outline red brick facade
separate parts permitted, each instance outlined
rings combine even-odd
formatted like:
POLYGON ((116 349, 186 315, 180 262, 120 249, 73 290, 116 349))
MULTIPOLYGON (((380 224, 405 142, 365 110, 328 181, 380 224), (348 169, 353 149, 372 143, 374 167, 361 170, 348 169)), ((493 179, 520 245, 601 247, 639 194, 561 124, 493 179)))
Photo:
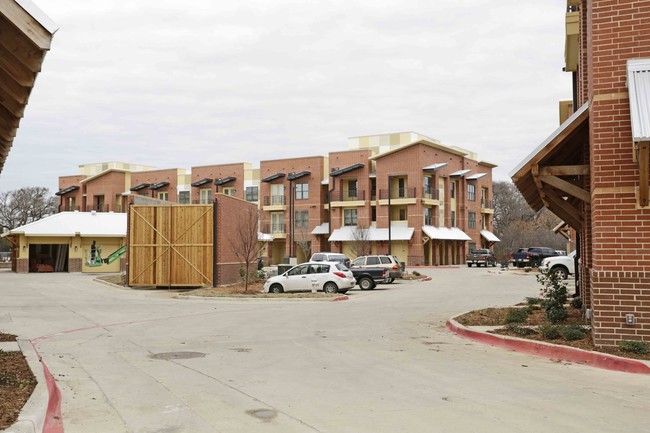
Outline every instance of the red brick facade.
POLYGON ((192 203, 201 203, 201 190, 210 189, 213 197, 217 192, 222 193, 226 190, 233 196, 241 199, 245 199, 245 167, 244 163, 235 163, 229 164, 215 165, 192 167, 191 180, 191 184, 208 178, 211 181, 199 186, 191 186, 191 197, 192 203), (220 179, 225 180, 229 178, 234 178, 234 180, 219 185, 215 185, 214 181, 220 179))
POLYGON ((152 190, 149 186, 134 194, 141 194, 149 197, 161 199, 172 202, 178 202, 178 169, 164 169, 162 170, 154 170, 135 172, 131 172, 131 179, 129 189, 138 185, 145 184, 152 186, 162 183, 167 183, 169 184, 152 190), (166 198, 160 194, 166 194, 166 198))

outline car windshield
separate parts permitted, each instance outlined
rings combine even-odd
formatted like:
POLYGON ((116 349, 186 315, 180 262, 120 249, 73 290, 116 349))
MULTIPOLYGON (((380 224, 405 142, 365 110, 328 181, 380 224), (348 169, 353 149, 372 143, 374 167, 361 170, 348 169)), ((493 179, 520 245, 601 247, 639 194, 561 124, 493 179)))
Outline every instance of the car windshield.
POLYGON ((336 266, 337 269, 341 271, 348 271, 349 269, 344 265, 340 263, 337 263, 336 266))

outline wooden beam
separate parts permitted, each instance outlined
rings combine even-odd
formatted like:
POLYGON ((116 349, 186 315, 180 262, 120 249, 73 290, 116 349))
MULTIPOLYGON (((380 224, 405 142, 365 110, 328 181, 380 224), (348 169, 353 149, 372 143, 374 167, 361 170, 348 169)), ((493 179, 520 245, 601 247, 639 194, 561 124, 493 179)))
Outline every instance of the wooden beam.
POLYGON ((0 106, 4 107, 11 113, 16 117, 22 118, 24 116, 24 112, 25 104, 19 102, 7 92, 4 86, 0 85, 0 106))
POLYGON ((639 205, 644 207, 649 205, 649 183, 650 147, 650 142, 641 142, 639 145, 639 155, 638 157, 640 182, 639 187, 639 205))
POLYGON ((9 73, 0 68, 0 86, 12 97, 17 101, 22 104, 26 104, 28 99, 31 88, 29 87, 19 85, 13 77, 9 75, 9 73))
POLYGON ((575 230, 580 230, 583 224, 581 215, 579 210, 566 200, 557 195, 556 191, 546 190, 545 195, 549 210, 559 217, 575 230))
POLYGON ((589 175, 590 171, 589 165, 572 165, 568 166, 550 166, 540 167, 539 170, 540 175, 568 176, 571 175, 589 175))
POLYGON ((45 51, 39 49, 26 38, 4 17, 0 14, 0 45, 4 46, 11 53, 22 63, 33 72, 39 72, 45 55, 45 51))
POLYGON ((32 87, 35 81, 36 73, 31 71, 23 64, 10 52, 0 44, 0 67, 7 72, 20 86, 32 87))
POLYGON ((52 36, 42 25, 13 0, 0 0, 0 14, 4 16, 32 43, 38 48, 42 50, 49 50, 51 42, 52 36))
POLYGON ((590 193, 577 186, 556 176, 540 176, 541 182, 545 183, 554 187, 562 191, 587 203, 591 202, 590 193))

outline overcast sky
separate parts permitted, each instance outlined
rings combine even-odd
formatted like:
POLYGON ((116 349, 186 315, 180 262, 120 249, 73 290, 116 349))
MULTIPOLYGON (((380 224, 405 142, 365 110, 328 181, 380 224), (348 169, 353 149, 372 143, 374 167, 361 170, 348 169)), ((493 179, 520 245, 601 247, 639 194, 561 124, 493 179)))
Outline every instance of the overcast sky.
POLYGON ((59 176, 77 174, 80 163, 120 161, 152 165, 161 168, 188 168, 200 165, 245 162, 258 166, 260 160, 319 155, 347 148, 347 137, 391 132, 414 131, 479 153, 479 158, 499 165, 494 171, 495 179, 501 180, 558 126, 558 100, 571 98, 571 75, 563 71, 565 0, 452 0, 318 0, 195 0, 190 2, 162 0, 115 1, 111 0, 33 0, 59 27, 45 60, 0 179, 0 192, 26 186, 45 186, 56 192, 59 176))

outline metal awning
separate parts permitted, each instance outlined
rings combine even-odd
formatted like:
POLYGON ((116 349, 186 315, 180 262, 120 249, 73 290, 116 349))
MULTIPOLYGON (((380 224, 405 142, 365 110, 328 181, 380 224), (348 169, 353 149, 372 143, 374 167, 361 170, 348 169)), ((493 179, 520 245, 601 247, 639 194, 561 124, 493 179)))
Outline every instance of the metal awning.
POLYGON ((199 187, 209 183, 213 181, 213 179, 209 178, 203 178, 203 179, 196 181, 192 183, 191 184, 192 187, 199 187))
POLYGON ((0 2, 0 60, 0 173, 3 168, 7 157, 12 146, 37 76, 40 71, 46 53, 50 48, 52 37, 58 28, 51 20, 30 1, 24 0, 5 0, 0 2))
POLYGON ((307 176, 311 174, 311 172, 307 171, 300 171, 302 172, 293 173, 289 173, 288 177, 287 175, 287 180, 292 181, 296 180, 303 177, 307 176))
POLYGON ((429 172, 433 172, 441 168, 447 167, 448 163, 436 163, 425 167, 423 167, 423 171, 429 172))
POLYGON ((271 182, 278 179, 285 177, 285 173, 281 173, 281 172, 269 176, 265 178, 261 179, 261 182, 265 182, 266 183, 271 182))
POLYGON ((165 181, 148 186, 150 190, 155 190, 169 185, 169 182, 165 181))
POLYGON ((466 177, 466 180, 477 180, 482 178, 486 176, 488 174, 486 173, 478 173, 471 176, 466 177))
POLYGON ((356 170, 365 166, 363 163, 358 163, 347 167, 339 169, 336 169, 330 172, 330 176, 335 177, 356 170))
POLYGON ((471 170, 469 169, 465 169, 463 170, 459 170, 450 174, 449 176, 452 177, 462 177, 471 172, 471 170))
POLYGON ((627 78, 629 94, 630 113, 633 139, 634 143, 645 141, 650 141, 650 59, 644 58, 642 59, 631 59, 627 60, 627 78))
POLYGON ((454 227, 450 228, 446 227, 438 227, 427 225, 422 226, 422 231, 431 239, 447 240, 468 241, 473 240, 467 234, 458 228, 454 227))
MULTIPOLYGON (((328 241, 333 242, 341 241, 345 242, 357 240, 361 238, 365 240, 373 242, 380 241, 389 241, 389 232, 388 228, 377 228, 373 226, 366 229, 359 228, 356 226, 345 226, 338 229, 333 230, 328 240, 328 241), (363 234, 362 230, 367 230, 367 233, 363 234)), ((401 241, 410 240, 414 232, 414 228, 402 225, 398 225, 392 224, 390 236, 391 241, 401 241)))
POLYGON ((582 227, 583 218, 579 208, 579 201, 591 202, 590 192, 584 189, 582 176, 588 176, 590 171, 588 161, 584 161, 585 147, 589 145, 589 104, 585 103, 510 173, 513 181, 533 210, 538 211, 545 206, 555 214, 574 228, 578 230, 582 227))
POLYGON ((316 235, 330 234, 329 233, 329 223, 326 222, 317 226, 312 230, 311 234, 316 235))
POLYGON ((71 192, 80 189, 80 187, 78 186, 69 186, 69 187, 62 189, 55 193, 55 195, 60 196, 62 196, 71 192))
POLYGON ((219 178, 214 180, 214 185, 219 186, 224 185, 228 183, 232 182, 236 180, 236 177, 229 176, 231 177, 219 178))
POLYGON ((487 230, 481 230, 480 235, 485 239, 490 242, 500 242, 500 239, 491 232, 487 230))
POLYGON ((139 191, 143 189, 147 188, 151 186, 151 184, 147 183, 141 183, 141 184, 134 186, 130 188, 130 191, 139 191))

